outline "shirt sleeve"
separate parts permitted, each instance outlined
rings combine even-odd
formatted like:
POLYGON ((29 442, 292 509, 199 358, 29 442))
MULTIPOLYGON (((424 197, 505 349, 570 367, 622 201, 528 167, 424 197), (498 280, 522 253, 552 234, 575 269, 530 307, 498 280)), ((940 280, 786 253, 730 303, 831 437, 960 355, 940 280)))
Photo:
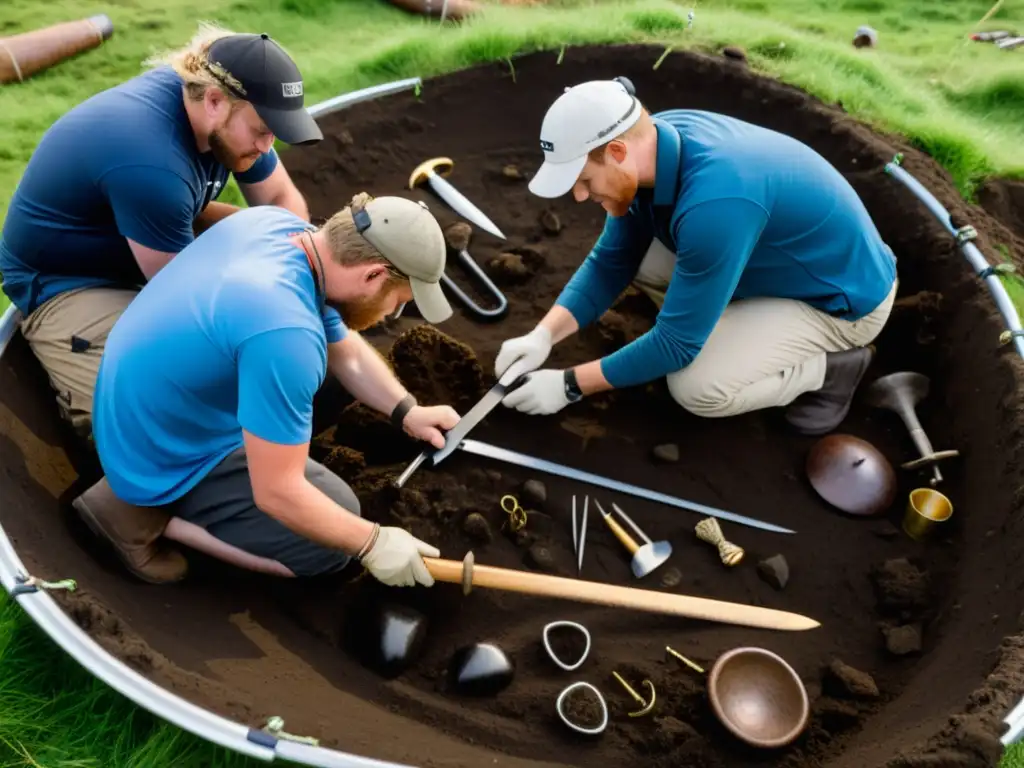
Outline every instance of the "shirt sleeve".
POLYGON ((122 166, 113 169, 102 177, 101 185, 113 212, 118 231, 124 236, 156 251, 176 254, 194 240, 193 224, 196 204, 192 190, 185 180, 173 172, 153 166, 122 166))
POLYGON ((275 150, 272 146, 269 151, 262 154, 250 168, 243 172, 233 174, 238 182, 248 184, 253 184, 261 182, 267 179, 276 168, 279 162, 279 157, 275 150))
POLYGON ((326 350, 312 331, 299 328, 280 328, 256 334, 242 343, 238 355, 238 420, 243 429, 269 442, 285 445, 296 445, 308 442, 312 438, 313 398, 323 382, 327 364, 326 350))
POLYGON ((325 307, 323 312, 322 317, 326 338, 328 344, 335 343, 343 340, 347 335, 348 330, 337 310, 330 307, 325 307))
POLYGON ((744 199, 724 198, 702 203, 684 213, 673 225, 677 246, 677 261, 662 307, 651 330, 602 360, 601 371, 613 388, 626 387, 651 381, 686 367, 699 353, 722 313, 732 298, 743 271, 768 219, 767 213, 761 206, 744 199))
POLYGON ((653 228, 650 222, 631 212, 621 217, 607 216, 603 231, 594 247, 556 300, 556 304, 561 305, 571 313, 581 329, 587 326, 609 309, 614 301, 627 287, 635 275, 653 239, 653 228))

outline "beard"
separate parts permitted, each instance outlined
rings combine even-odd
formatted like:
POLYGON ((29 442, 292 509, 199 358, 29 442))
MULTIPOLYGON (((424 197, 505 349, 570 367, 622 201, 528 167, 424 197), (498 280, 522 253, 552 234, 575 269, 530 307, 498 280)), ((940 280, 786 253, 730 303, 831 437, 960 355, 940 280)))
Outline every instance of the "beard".
POLYGON ((241 173, 249 169, 259 157, 259 152, 254 152, 243 155, 238 154, 229 149, 219 128, 210 133, 208 141, 214 157, 219 163, 234 173, 241 173))
POLYGON ((391 295, 391 291, 382 291, 378 296, 341 302, 328 302, 328 305, 338 311, 346 327, 358 332, 379 324, 388 314, 389 299, 391 295))
POLYGON ((615 169, 608 182, 611 191, 606 195, 602 195, 601 206, 613 217, 625 216, 636 195, 638 187, 636 179, 628 173, 620 169, 615 169))

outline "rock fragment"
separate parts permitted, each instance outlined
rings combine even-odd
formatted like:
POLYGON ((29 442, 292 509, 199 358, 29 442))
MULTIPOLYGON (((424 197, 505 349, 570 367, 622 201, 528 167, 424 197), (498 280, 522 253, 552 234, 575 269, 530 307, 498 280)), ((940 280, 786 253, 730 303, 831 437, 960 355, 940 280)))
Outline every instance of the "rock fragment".
POLYGON ((463 529, 465 533, 476 541, 483 543, 488 543, 492 541, 493 537, 490 525, 485 517, 476 511, 468 515, 463 522, 463 529))
POLYGON ((536 543, 531 545, 526 554, 525 559, 528 565, 541 571, 550 572, 555 569, 554 558, 550 548, 542 544, 536 543))
POLYGON ((550 235, 556 235, 562 230, 562 224, 557 214, 550 210, 543 210, 539 216, 539 222, 544 232, 550 235))
POLYGON ((679 461, 680 455, 678 445, 673 443, 659 445, 653 448, 652 453, 653 457, 658 461, 662 463, 674 463, 679 461))
POLYGON ((882 630, 888 652, 895 656, 903 656, 920 652, 922 648, 922 630, 918 624, 886 628, 882 630))
POLYGON ((546 501, 546 488, 543 482, 533 479, 527 481, 523 484, 522 491, 522 503, 524 507, 538 507, 543 506, 546 501))
POLYGON ((846 664, 839 659, 835 659, 823 672, 823 688, 831 695, 844 698, 863 699, 876 699, 881 695, 874 678, 869 674, 858 670, 846 664))
POLYGON ((783 590, 788 583, 789 575, 789 570, 788 563, 784 556, 780 554, 776 554, 759 562, 757 566, 758 575, 766 582, 777 590, 783 590))

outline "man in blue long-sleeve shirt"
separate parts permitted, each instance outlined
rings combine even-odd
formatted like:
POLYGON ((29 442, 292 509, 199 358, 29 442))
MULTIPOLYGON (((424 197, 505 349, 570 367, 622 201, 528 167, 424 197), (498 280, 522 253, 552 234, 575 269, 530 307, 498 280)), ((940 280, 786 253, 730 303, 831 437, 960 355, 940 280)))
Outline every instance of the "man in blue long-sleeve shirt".
POLYGON ((804 434, 825 434, 845 419, 854 393, 873 357, 870 345, 886 323, 896 294, 896 261, 852 187, 823 157, 791 137, 726 116, 697 110, 673 110, 649 115, 626 80, 586 82, 566 91, 547 112, 540 133, 545 162, 529 185, 534 194, 552 199, 572 191, 577 201, 594 200, 609 213, 602 235, 548 313, 529 335, 505 341, 496 359, 496 374, 509 380, 531 370, 528 381, 505 397, 505 405, 530 413, 550 414, 591 393, 641 384, 665 377, 673 398, 690 412, 707 417, 723 417, 774 406, 787 406, 787 421, 804 434), (661 308, 652 329, 609 356, 565 370, 538 370, 555 344, 600 317, 632 282, 647 293, 661 308))

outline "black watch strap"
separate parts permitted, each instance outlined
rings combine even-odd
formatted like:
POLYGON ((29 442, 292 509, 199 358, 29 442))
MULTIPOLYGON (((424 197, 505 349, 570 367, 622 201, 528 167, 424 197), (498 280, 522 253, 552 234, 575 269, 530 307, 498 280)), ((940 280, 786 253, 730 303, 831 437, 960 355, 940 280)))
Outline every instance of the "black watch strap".
POLYGON ((409 411, 418 404, 415 398, 412 394, 407 394, 395 407, 392 412, 390 418, 391 422, 396 428, 401 429, 405 418, 409 411))
POLYGON ((576 402, 582 398, 582 392, 578 384, 574 369, 568 367, 564 373, 565 393, 569 402, 576 402))

